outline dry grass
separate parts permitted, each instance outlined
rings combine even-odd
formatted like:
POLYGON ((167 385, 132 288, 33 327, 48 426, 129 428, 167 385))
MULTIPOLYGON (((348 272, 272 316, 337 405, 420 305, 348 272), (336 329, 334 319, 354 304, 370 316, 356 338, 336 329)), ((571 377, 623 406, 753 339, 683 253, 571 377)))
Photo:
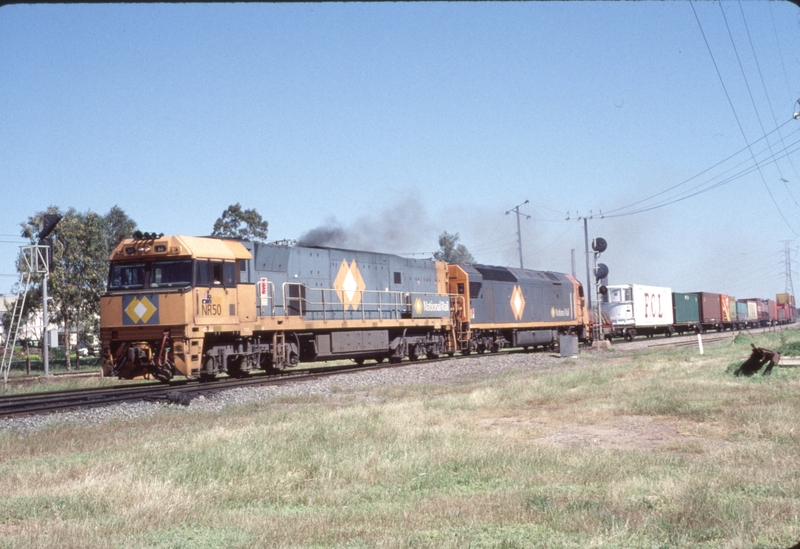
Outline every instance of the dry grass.
MULTIPOLYGON (((392 386, 366 392, 339 391, 334 397, 285 399, 231 408, 220 414, 169 408, 149 419, 87 427, 60 427, 26 435, 5 432, 0 435, 0 547, 466 547, 655 547, 783 548, 800 541, 800 441, 795 432, 800 402, 800 370, 777 368, 769 378, 734 378, 727 370, 747 354, 750 340, 708 348, 702 358, 693 350, 663 350, 632 356, 611 352, 601 357, 581 356, 576 367, 555 367, 532 373, 508 373, 491 380, 459 385, 392 386)), ((779 347, 778 335, 755 340, 758 345, 779 347)))

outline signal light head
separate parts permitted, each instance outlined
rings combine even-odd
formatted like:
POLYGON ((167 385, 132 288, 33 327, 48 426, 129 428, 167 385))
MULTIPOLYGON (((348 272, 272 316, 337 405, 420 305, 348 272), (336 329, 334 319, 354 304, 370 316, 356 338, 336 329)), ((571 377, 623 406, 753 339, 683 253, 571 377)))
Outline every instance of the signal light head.
POLYGON ((592 240, 592 248, 595 252, 600 253, 606 251, 607 247, 607 243, 605 239, 599 237, 592 240))

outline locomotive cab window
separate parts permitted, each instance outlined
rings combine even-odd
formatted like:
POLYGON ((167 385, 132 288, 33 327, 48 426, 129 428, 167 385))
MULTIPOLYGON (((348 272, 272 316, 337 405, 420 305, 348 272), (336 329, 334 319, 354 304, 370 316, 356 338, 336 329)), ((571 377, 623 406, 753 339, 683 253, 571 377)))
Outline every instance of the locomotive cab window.
POLYGON ((192 268, 191 261, 171 261, 167 262, 156 262, 151 265, 150 288, 169 287, 183 287, 191 285, 191 278, 192 268))
POLYGON ((401 272, 394 272, 394 284, 401 284, 402 282, 402 276, 401 272))
POLYGON ((210 265, 208 260, 197 260, 195 263, 195 286, 211 286, 210 265))
POLYGON ((236 264, 233 262, 229 262, 202 260, 195 261, 195 286, 202 287, 222 286, 227 287, 236 287, 237 275, 236 264))
POLYGON ((108 286, 109 290, 116 290, 139 289, 144 288, 145 276, 145 266, 142 262, 138 264, 121 264, 112 265, 110 269, 109 281, 108 286))

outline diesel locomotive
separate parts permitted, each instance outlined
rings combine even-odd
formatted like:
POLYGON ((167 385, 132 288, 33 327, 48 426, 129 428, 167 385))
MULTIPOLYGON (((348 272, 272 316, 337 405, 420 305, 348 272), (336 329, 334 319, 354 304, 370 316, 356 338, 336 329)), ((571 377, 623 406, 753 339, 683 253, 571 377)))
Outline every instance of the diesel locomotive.
POLYGON ((562 334, 573 334, 586 339, 589 319, 582 285, 568 274, 480 265, 460 265, 425 259, 411 259, 389 254, 322 247, 288 246, 226 239, 178 236, 123 240, 112 253, 107 292, 101 297, 101 343, 104 375, 123 378, 150 377, 166 381, 177 375, 195 379, 211 379, 221 373, 239 377, 253 370, 277 371, 298 363, 346 359, 396 362, 446 354, 497 351, 505 347, 552 347, 562 334))

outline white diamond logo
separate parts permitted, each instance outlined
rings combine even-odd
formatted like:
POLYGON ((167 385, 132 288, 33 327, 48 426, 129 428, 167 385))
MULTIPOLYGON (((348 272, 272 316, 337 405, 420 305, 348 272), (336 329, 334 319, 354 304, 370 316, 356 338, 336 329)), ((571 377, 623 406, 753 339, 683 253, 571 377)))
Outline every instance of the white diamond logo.
POLYGON ((134 307, 133 311, 140 319, 144 317, 148 310, 146 306, 141 302, 143 301, 139 301, 135 308, 134 307))
POLYGON ((352 301, 358 288, 358 285, 353 275, 351 270, 348 270, 347 274, 343 283, 342 287, 345 291, 347 295, 349 300, 352 301))

